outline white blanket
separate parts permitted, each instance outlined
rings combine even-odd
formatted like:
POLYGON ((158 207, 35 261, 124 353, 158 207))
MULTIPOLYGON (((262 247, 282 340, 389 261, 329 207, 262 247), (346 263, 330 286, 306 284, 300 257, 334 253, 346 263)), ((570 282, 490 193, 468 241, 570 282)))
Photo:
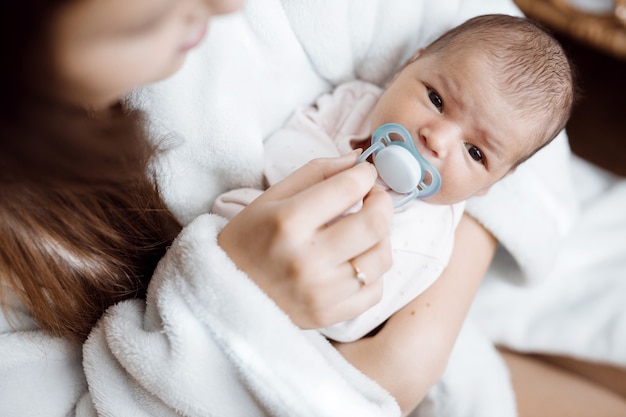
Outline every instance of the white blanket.
MULTIPOLYGON (((134 103, 150 112, 153 137, 169 149, 155 167, 168 205, 185 225, 209 209, 218 194, 235 187, 258 187, 262 177, 262 140, 285 121, 296 106, 307 104, 338 83, 357 78, 381 84, 416 50, 449 28, 476 14, 499 12, 521 14, 510 0, 442 0, 430 2, 413 0, 250 0, 242 14, 216 19, 205 42, 190 57, 183 70, 169 80, 136 93, 134 103)), ((480 199, 471 201, 467 209, 498 237, 504 246, 478 297, 470 317, 459 338, 444 377, 415 414, 420 416, 475 417, 504 417, 516 415, 514 399, 506 370, 493 347, 493 341, 523 350, 561 353, 626 365, 626 245, 626 182, 609 176, 572 156, 564 134, 480 199)), ((227 352, 231 349, 228 326, 256 326, 267 306, 260 306, 255 320, 220 318, 225 313, 222 302, 206 306, 213 320, 208 324, 227 352)), ((250 357, 238 364, 245 378, 247 366, 259 370, 259 361, 267 361, 270 374, 278 356, 267 350, 267 357, 250 357)), ((216 298, 236 296, 239 279, 224 288, 212 288, 216 298)), ((237 349, 257 351, 258 337, 238 341, 237 349)), ((367 383, 349 374, 345 379, 368 389, 367 383)), ((314 372, 315 368, 295 361, 290 365, 301 366, 304 372, 314 372)), ((331 355, 318 341, 310 347, 331 355)), ((276 384, 276 399, 288 394, 276 384)), ((257 288, 243 285, 241 297, 257 288)), ((261 390, 262 384, 250 383, 245 389, 261 390)), ((288 414, 287 402, 284 409, 275 415, 288 414)), ((236 354, 233 361, 246 357, 236 354)), ((281 360, 291 360, 287 354, 281 360)))

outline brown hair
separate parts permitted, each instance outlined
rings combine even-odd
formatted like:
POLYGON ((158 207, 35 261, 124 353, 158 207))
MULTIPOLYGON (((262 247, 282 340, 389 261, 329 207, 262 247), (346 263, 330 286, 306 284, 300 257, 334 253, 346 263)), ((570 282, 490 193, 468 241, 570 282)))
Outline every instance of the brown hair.
POLYGON ((58 100, 49 85, 54 77, 44 38, 50 18, 65 0, 30 0, 21 2, 5 2, 0 12, 2 54, 13 66, 2 66, 1 77, 6 92, 0 99, 0 282, 0 301, 15 294, 26 307, 38 325, 50 334, 78 341, 84 340, 97 320, 109 306, 121 300, 144 295, 155 266, 181 228, 164 206, 148 172, 148 164, 155 151, 145 137, 141 113, 127 111, 118 106, 97 116, 58 100))
POLYGON ((520 116, 530 116, 543 121, 540 132, 533 132, 539 145, 535 151, 548 144, 565 126, 570 116, 575 99, 574 76, 573 66, 559 42, 547 30, 537 23, 527 18, 496 14, 475 17, 443 34, 424 50, 424 54, 432 53, 436 54, 451 48, 465 48, 469 45, 480 54, 484 55, 495 69, 495 83, 504 94, 506 99, 520 111, 520 116))

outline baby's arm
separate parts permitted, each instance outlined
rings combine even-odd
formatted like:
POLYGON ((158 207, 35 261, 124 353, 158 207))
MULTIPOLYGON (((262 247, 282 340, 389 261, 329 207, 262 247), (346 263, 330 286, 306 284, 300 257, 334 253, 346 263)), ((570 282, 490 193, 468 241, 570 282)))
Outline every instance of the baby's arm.
POLYGON ((464 215, 456 231, 456 241, 449 265, 436 282, 406 306, 393 315, 379 333, 372 337, 364 338, 352 343, 336 345, 340 352, 358 368, 388 390, 397 400, 405 414, 414 409, 438 380, 445 369, 449 355, 478 288, 495 252, 496 244, 494 237, 475 220, 468 215, 464 215))

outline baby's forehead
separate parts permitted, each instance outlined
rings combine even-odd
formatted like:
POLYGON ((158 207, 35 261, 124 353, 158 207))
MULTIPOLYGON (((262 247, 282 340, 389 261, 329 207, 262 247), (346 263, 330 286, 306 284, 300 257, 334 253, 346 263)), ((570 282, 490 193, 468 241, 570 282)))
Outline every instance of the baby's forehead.
POLYGON ((463 82, 478 82, 487 86, 502 89, 500 85, 495 81, 498 79, 497 74, 500 70, 486 52, 477 47, 471 48, 461 48, 461 49, 449 47, 436 52, 431 55, 424 56, 427 59, 432 59, 432 64, 440 74, 446 77, 452 76, 463 82))
POLYGON ((504 98, 486 104, 481 115, 475 115, 474 119, 477 127, 487 133, 484 137, 487 148, 491 149, 492 163, 494 156, 499 166, 506 172, 528 158, 549 141, 548 133, 550 128, 549 116, 536 114, 519 108, 503 105, 504 98), (493 115, 488 115, 483 118, 481 116, 489 112, 490 107, 494 111, 493 115))

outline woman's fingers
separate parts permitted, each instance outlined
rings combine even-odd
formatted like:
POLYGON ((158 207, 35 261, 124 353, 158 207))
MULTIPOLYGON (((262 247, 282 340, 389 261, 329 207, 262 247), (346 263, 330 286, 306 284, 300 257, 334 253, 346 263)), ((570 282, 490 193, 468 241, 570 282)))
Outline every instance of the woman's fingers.
POLYGON ((281 200, 293 196, 315 184, 319 183, 355 165, 357 159, 360 151, 354 151, 337 158, 321 158, 313 160, 309 162, 294 172, 286 178, 270 187, 263 195, 263 199, 281 200))
POLYGON ((378 302, 382 296, 382 276, 392 265, 391 248, 388 232, 393 212, 392 203, 388 194, 379 188, 375 188, 365 197, 361 210, 345 217, 315 234, 314 238, 317 243, 313 245, 309 253, 315 260, 315 266, 309 266, 314 270, 320 269, 321 275, 314 277, 320 286, 328 291, 312 304, 319 306, 324 305, 324 308, 310 310, 312 319, 310 327, 323 327, 352 318, 378 302), (360 272, 364 284, 356 277, 360 272))
POLYGON ((315 222, 320 227, 324 227, 335 220, 349 209, 362 201, 364 197, 372 190, 378 174, 371 163, 362 163, 341 172, 300 192, 295 196, 291 198, 291 204, 303 207, 311 207, 316 209, 298 211, 303 216, 294 220, 299 221, 315 222))
POLYGON ((295 207, 310 207, 310 210, 291 210, 291 215, 302 214, 302 219, 294 218, 294 222, 304 221, 318 223, 318 225, 325 225, 362 200, 372 188, 378 175, 375 168, 369 163, 355 164, 361 150, 359 149, 338 158, 319 158, 309 162, 281 181, 273 185, 256 200, 263 201, 284 201, 291 200, 291 204, 295 207))
MULTIPOLYGON (((380 188, 375 187, 365 196, 361 209, 355 212, 347 215, 320 231, 319 236, 321 245, 332 244, 336 251, 327 253, 331 258, 328 262, 341 263, 345 261, 345 256, 353 258, 375 246, 383 240, 387 240, 393 212, 393 206, 390 196, 380 188)), ((383 266, 385 272, 390 266, 386 262, 383 266)), ((381 272, 376 268, 374 272, 381 272)))
MULTIPOLYGON (((328 303, 323 309, 312 310, 309 316, 309 321, 306 325, 300 327, 315 329, 329 326, 347 320, 352 319, 380 301, 383 291, 383 284, 382 280, 376 280, 363 286, 360 285, 357 280, 352 277, 351 280, 345 281, 343 285, 350 289, 346 296, 332 303, 328 303)), ((345 275, 342 279, 346 279, 345 275)))
POLYGON ((331 306, 328 312, 328 319, 324 327, 337 322, 353 318, 381 300, 383 292, 383 282, 382 277, 391 265, 390 241, 386 238, 378 244, 348 262, 345 274, 340 278, 345 288, 344 297, 331 306), (363 276, 364 283, 359 282, 357 278, 357 269, 363 276))

